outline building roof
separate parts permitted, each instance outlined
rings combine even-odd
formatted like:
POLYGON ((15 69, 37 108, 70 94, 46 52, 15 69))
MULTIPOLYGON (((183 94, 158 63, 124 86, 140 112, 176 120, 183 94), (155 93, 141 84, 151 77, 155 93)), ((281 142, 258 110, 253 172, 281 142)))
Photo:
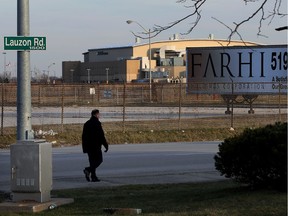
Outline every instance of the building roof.
MULTIPOLYGON (((201 42, 215 42, 219 43, 220 46, 222 42, 223 43, 227 43, 228 41, 229 40, 221 39, 177 39, 173 40, 169 40, 155 41, 151 41, 151 45, 159 44, 160 45, 166 43, 170 43, 185 42, 196 42, 194 43, 201 42)), ((134 48, 135 48, 148 45, 147 41, 146 43, 136 43, 132 45, 119 46, 111 47, 102 47, 90 49, 88 49, 88 52, 91 51, 96 51, 105 49, 106 50, 113 49, 113 50, 117 49, 134 48)), ((230 43, 235 43, 253 45, 260 45, 259 43, 247 41, 235 40, 231 40, 230 43)), ((87 52, 86 52, 82 54, 86 54, 87 52)))

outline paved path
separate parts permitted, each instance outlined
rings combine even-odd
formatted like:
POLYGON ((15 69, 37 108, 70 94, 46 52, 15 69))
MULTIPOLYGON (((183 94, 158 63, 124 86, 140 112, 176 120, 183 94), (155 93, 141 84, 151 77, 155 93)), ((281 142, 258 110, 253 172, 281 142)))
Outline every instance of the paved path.
MULTIPOLYGON (((82 153, 81 146, 58 148, 53 148, 53 189, 81 188, 82 187, 99 187, 138 184, 149 184, 178 183, 208 181, 223 180, 224 178, 215 170, 213 157, 218 150, 218 146, 219 142, 185 142, 181 143, 138 144, 111 145, 108 153, 103 153, 104 157, 104 161, 98 170, 98 175, 102 182, 87 182, 84 177, 82 170, 88 163, 87 155, 82 153)), ((0 179, 0 191, 10 191, 10 152, 7 150, 1 150, 0 153, 1 174, 0 179)))

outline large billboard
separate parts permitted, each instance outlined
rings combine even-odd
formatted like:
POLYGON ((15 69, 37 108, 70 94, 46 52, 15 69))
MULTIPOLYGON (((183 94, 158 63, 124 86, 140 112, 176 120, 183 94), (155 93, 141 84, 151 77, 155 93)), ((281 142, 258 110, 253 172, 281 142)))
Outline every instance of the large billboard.
POLYGON ((187 90, 188 93, 202 93, 229 94, 233 91, 234 94, 272 94, 287 93, 287 45, 269 45, 265 46, 261 46, 213 47, 204 47, 188 48, 186 49, 187 57, 187 81, 188 85, 187 90))

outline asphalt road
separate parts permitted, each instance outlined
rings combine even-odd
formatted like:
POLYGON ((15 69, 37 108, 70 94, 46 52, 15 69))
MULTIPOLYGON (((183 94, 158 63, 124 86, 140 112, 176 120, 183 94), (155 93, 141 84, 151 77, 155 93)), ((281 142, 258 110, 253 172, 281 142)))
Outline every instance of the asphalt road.
MULTIPOLYGON (((221 180, 225 179, 215 170, 213 157, 218 150, 218 146, 219 142, 184 142, 182 143, 139 144, 110 145, 109 152, 103 153, 104 157, 104 162, 97 170, 97 174, 101 181, 99 182, 87 182, 84 176, 83 171, 84 167, 88 165, 87 155, 82 153, 81 146, 58 148, 53 148, 52 152, 53 170, 53 189, 62 189, 88 187, 99 187, 138 184, 149 184, 178 183, 221 180)), ((10 191, 10 150, 0 150, 0 165, 1 169, 0 182, 0 191, 10 191)))

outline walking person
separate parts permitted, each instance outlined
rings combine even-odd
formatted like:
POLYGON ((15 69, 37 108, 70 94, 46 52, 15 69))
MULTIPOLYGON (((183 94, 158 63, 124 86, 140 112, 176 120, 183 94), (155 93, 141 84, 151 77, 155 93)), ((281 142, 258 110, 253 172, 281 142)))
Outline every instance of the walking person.
POLYGON ((82 145, 83 153, 88 153, 89 167, 86 167, 83 171, 85 175, 86 180, 89 181, 96 182, 100 181, 96 174, 96 170, 100 165, 103 161, 102 150, 102 144, 104 147, 106 153, 108 150, 108 146, 101 123, 99 120, 100 115, 99 110, 95 109, 91 111, 91 118, 85 123, 83 127, 82 138, 82 145))

